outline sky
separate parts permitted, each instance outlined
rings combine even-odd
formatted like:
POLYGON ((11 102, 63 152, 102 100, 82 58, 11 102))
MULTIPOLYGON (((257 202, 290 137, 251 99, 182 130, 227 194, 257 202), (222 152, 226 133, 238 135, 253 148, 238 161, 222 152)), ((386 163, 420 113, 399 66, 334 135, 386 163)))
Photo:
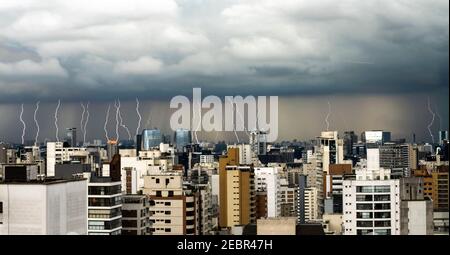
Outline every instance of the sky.
POLYGON ((437 129, 448 129, 449 35, 449 2, 445 0, 395 0, 375 1, 341 0, 294 1, 258 0, 239 1, 227 0, 135 0, 125 1, 115 0, 77 1, 55 0, 31 1, 1 0, 0 6, 0 140, 20 141, 22 123, 18 121, 19 105, 24 104, 24 118, 28 125, 27 139, 35 136, 33 114, 36 101, 42 102, 38 117, 42 127, 39 139, 55 139, 53 114, 58 100, 62 101, 60 125, 64 127, 79 125, 81 114, 80 102, 90 102, 92 115, 88 128, 87 139, 104 138, 103 127, 107 105, 119 97, 122 101, 124 119, 130 127, 136 128, 135 97, 142 101, 142 114, 151 123, 141 123, 170 131, 168 126, 170 114, 169 103, 171 98, 177 95, 191 96, 193 87, 201 87, 205 95, 263 95, 280 97, 279 139, 308 139, 318 135, 324 127, 324 120, 328 110, 327 101, 332 105, 331 128, 342 131, 352 129, 358 132, 370 129, 387 129, 401 137, 408 137, 414 132, 422 140, 430 139, 427 126, 432 122, 432 115, 427 108, 427 98, 430 98, 432 110, 442 118, 436 116, 431 128, 436 137, 437 129))

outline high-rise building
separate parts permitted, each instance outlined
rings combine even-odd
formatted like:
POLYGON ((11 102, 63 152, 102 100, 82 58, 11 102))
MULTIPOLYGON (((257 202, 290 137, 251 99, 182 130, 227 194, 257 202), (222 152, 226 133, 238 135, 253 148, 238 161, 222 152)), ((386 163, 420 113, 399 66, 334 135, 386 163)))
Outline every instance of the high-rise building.
POLYGON ((334 164, 329 166, 329 174, 325 176, 324 184, 325 198, 330 199, 331 203, 330 208, 325 209, 325 213, 331 214, 336 213, 342 213, 342 193, 343 187, 342 185, 343 181, 347 176, 352 175, 352 164, 334 164))
POLYGON ((232 148, 238 148, 239 150, 239 164, 244 165, 248 165, 252 164, 253 156, 254 156, 251 145, 249 144, 235 144, 233 145, 229 145, 228 144, 227 149, 232 148))
POLYGON ((74 126, 73 128, 67 128, 67 134, 66 132, 67 140, 67 141, 71 147, 77 147, 77 130, 74 126))
MULTIPOLYGON (((0 182, 0 235, 63 235, 72 234, 85 235, 87 232, 87 179, 58 180, 53 178, 46 178, 32 181, 26 179, 0 182)), ((21 170, 25 171, 25 167, 21 170)))
POLYGON ((108 161, 111 161, 114 156, 115 155, 119 153, 118 145, 118 141, 114 139, 111 139, 107 141, 107 151, 108 161))
POLYGON ((255 205, 255 196, 254 171, 252 166, 243 166, 239 165, 239 148, 229 148, 226 156, 219 157, 220 202, 219 226, 224 228, 239 225, 245 225, 251 223, 255 223, 256 218, 255 205))
POLYGON ((149 220, 150 212, 149 207, 150 203, 148 197, 144 195, 123 195, 122 214, 122 235, 150 235, 150 218, 149 220))
POLYGON ((186 129, 177 129, 174 136, 175 138, 175 144, 178 151, 182 151, 185 146, 192 143, 191 132, 190 130, 186 129))
POLYGON ((88 185, 88 235, 120 235, 122 228, 122 201, 121 184, 120 180, 114 180, 110 177, 97 176, 94 174, 90 176, 90 181, 88 185))
POLYGON ((438 134, 439 138, 439 145, 443 145, 445 140, 449 141, 447 140, 449 140, 448 135, 448 131, 444 130, 440 130, 438 134))
POLYGON ((278 172, 282 170, 277 167, 256 167, 254 169, 256 189, 257 192, 266 192, 267 200, 267 217, 276 217, 280 216, 281 212, 280 197, 281 199, 280 188, 280 176, 278 172))
POLYGON ((8 163, 7 160, 7 154, 8 146, 6 144, 0 143, 0 164, 4 163, 8 163))
POLYGON ((47 145, 46 176, 55 176, 55 167, 57 164, 70 163, 85 164, 89 163, 89 152, 86 148, 70 147, 63 147, 63 142, 48 142, 47 145))
POLYGON ((150 224, 152 224, 149 232, 153 235, 193 235, 197 234, 195 220, 195 213, 196 205, 195 196, 191 194, 184 194, 183 187, 182 174, 179 172, 154 172, 144 177, 144 188, 143 193, 150 197, 150 224))
POLYGON ((144 129, 142 133, 142 141, 143 145, 142 148, 144 150, 150 150, 153 148, 159 148, 160 144, 161 142, 162 144, 162 135, 160 130, 158 129, 144 129))
POLYGON ((379 168, 379 153, 378 149, 368 149, 367 154, 367 164, 356 169, 356 179, 343 180, 343 214, 344 234, 349 235, 400 235, 400 179, 390 179, 390 169, 379 168))
POLYGON ((280 216, 283 217, 297 217, 297 207, 298 197, 297 192, 298 194, 298 188, 296 185, 288 183, 288 181, 284 178, 280 180, 280 216))
POLYGON ((361 135, 361 139, 363 143, 368 144, 383 144, 383 143, 391 141, 391 133, 387 131, 377 130, 373 130, 369 131, 364 131, 361 135))
POLYGON ((390 179, 388 180, 345 180, 343 183, 344 187, 343 210, 344 234, 349 235, 400 235, 400 216, 399 179, 390 179))
POLYGON ((121 181, 120 154, 115 154, 109 165, 108 174, 102 176, 94 172, 90 173, 88 187, 88 235, 120 235, 122 230, 122 202, 121 181))
POLYGON ((308 187, 305 189, 304 196, 304 205, 305 209, 304 211, 305 215, 304 215, 306 223, 307 222, 314 222, 318 220, 319 218, 318 189, 315 187, 308 187))
POLYGON ((413 148, 411 144, 399 144, 387 142, 379 146, 380 167, 391 169, 392 174, 401 177, 409 177, 412 166, 413 158, 413 148))
POLYGON ((444 211, 448 212, 449 208, 449 165, 436 167, 431 174, 432 178, 433 192, 432 196, 434 211, 444 211))
POLYGON ((353 144, 356 144, 358 141, 358 137, 355 133, 354 131, 345 131, 344 134, 343 143, 344 141, 344 155, 345 157, 349 157, 353 156, 353 144))
POLYGON ((338 131, 326 131, 322 132, 320 137, 318 137, 320 144, 319 148, 321 157, 322 165, 322 170, 328 174, 329 172, 329 164, 340 164, 344 163, 344 157, 343 140, 338 138, 338 131))
POLYGON ((401 235, 433 235, 433 208, 432 201, 424 196, 424 192, 423 178, 419 177, 400 178, 400 197, 401 201, 400 210, 400 218, 401 226, 400 224, 401 235))
POLYGON ((254 156, 263 155, 267 154, 267 133, 262 131, 257 130, 255 131, 251 131, 249 137, 249 143, 254 156))

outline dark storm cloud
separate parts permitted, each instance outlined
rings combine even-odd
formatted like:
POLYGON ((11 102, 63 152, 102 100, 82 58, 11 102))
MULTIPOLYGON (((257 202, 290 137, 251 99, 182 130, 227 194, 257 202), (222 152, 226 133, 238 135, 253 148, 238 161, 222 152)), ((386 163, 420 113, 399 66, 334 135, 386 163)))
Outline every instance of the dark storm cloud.
POLYGON ((104 100, 121 97, 167 98, 199 86, 214 94, 227 94, 231 92, 245 94, 290 95, 344 93, 414 93, 434 91, 448 87, 448 1, 289 1, 143 1, 135 0, 131 4, 120 1, 101 1, 1 1, 0 10, 0 102, 15 102, 30 100, 77 100, 81 99, 104 100))

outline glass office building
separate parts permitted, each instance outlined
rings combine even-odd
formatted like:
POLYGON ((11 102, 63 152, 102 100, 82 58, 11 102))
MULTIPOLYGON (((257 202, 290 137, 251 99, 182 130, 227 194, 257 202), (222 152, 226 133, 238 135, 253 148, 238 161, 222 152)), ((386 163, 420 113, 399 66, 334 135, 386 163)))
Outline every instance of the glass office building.
POLYGON ((158 129, 144 129, 142 135, 142 149, 145 150, 149 150, 152 148, 159 147, 159 146, 162 141, 162 135, 160 130, 158 129))

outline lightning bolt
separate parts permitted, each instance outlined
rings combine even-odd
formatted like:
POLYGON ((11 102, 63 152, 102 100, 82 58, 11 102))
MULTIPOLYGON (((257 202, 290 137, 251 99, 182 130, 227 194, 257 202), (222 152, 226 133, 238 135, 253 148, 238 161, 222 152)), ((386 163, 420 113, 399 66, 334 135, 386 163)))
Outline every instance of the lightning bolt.
POLYGON ((123 122, 123 120, 120 109, 121 105, 119 98, 118 101, 118 115, 120 122, 120 126, 125 129, 128 135, 128 140, 131 140, 131 133, 129 129, 123 122))
POLYGON ((54 118, 55 120, 54 125, 55 123, 56 132, 55 134, 57 142, 61 141, 59 139, 59 135, 58 118, 58 113, 61 103, 59 99, 58 102, 57 106, 55 110, 54 118))
POLYGON ((117 105, 117 101, 114 102, 114 106, 116 109, 116 130, 115 128, 116 132, 116 140, 119 141, 119 106, 117 105))
POLYGON ((331 105, 329 101, 327 102, 328 104, 328 112, 325 119, 326 125, 326 131, 329 131, 329 118, 331 114, 331 105))
MULTIPOLYGON (((239 138, 236 130, 235 127, 236 123, 233 127, 233 130, 238 144, 239 142, 240 144, 240 140, 239 138)), ((234 109, 235 108, 236 108, 236 112, 238 112, 237 107, 235 107, 235 105, 232 100, 228 98, 228 99, 232 105, 234 109)), ((232 111, 233 113, 235 112, 233 111, 232 111)))
POLYGON ((201 107, 199 107, 199 114, 200 120, 195 130, 194 131, 194 136, 197 144, 199 144, 199 142, 197 132, 199 130, 201 123, 201 107))
POLYGON ((438 117, 439 121, 439 131, 443 130, 442 129, 442 119, 439 113, 438 109, 437 104, 433 105, 435 106, 436 112, 436 117, 438 117))
POLYGON ((26 129, 26 124, 23 119, 24 108, 24 104, 21 104, 21 110, 19 118, 21 123, 22 123, 23 126, 21 140, 21 144, 24 144, 24 141, 26 129))
POLYGON ((432 140, 433 145, 434 143, 434 138, 433 134, 431 130, 431 128, 434 122, 435 118, 435 113, 432 111, 431 106, 430 100, 429 96, 427 100, 428 102, 428 110, 431 114, 432 115, 432 119, 428 126, 427 127, 428 130, 431 138, 432 140))
POLYGON ((89 101, 86 105, 86 119, 84 125, 83 140, 83 144, 86 144, 86 138, 87 130, 87 126, 89 119, 90 114, 89 111, 89 101))
POLYGON ((110 140, 109 139, 107 127, 108 122, 109 118, 109 115, 111 106, 112 105, 108 104, 108 108, 107 109, 105 121, 104 125, 104 129, 105 133, 106 141, 110 140))
POLYGON ((139 111, 139 100, 140 99, 136 98, 136 112, 138 116, 138 124, 136 130, 136 136, 138 135, 141 124, 142 117, 139 111))
POLYGON ((82 103, 84 102, 80 102, 80 104, 82 108, 82 112, 80 124, 80 128, 82 133, 84 134, 84 117, 86 109, 84 104, 82 103))
POLYGON ((36 107, 34 113, 34 121, 36 125, 37 129, 36 135, 35 138, 35 146, 37 146, 38 138, 40 130, 39 124, 37 120, 37 113, 39 109, 40 100, 36 103, 36 107))

